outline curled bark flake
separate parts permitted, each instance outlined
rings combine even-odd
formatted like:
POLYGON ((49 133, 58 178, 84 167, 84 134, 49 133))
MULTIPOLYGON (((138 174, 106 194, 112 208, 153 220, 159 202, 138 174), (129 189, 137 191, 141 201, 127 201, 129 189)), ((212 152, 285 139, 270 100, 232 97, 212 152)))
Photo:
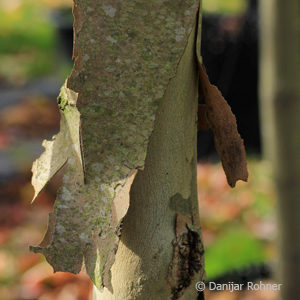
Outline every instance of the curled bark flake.
POLYGON ((32 179, 31 181, 34 188, 34 196, 32 202, 34 201, 42 190, 55 174, 63 168, 67 163, 68 158, 70 157, 70 153, 74 151, 71 147, 72 145, 69 140, 76 139, 76 134, 74 135, 72 131, 77 125, 77 120, 79 119, 78 112, 75 106, 77 99, 77 93, 71 91, 64 85, 61 89, 57 100, 61 111, 60 132, 52 137, 51 141, 44 140, 43 143, 45 150, 41 156, 33 163, 32 170, 32 179), (70 122, 75 125, 70 126, 70 122))
POLYGON ((206 105, 206 112, 209 125, 214 134, 215 147, 221 159, 228 183, 231 187, 235 187, 236 181, 240 180, 247 181, 248 177, 245 148, 242 139, 239 134, 237 128, 236 119, 230 107, 216 86, 211 84, 204 68, 202 64, 199 62, 199 67, 201 90, 205 99, 206 105))

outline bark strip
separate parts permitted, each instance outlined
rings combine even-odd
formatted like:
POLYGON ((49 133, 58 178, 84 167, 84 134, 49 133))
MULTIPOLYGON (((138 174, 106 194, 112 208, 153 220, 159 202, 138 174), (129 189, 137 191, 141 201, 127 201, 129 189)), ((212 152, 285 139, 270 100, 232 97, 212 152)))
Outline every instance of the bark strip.
POLYGON ((240 180, 247 181, 248 176, 245 147, 243 141, 238 132, 237 128, 236 119, 230 107, 216 86, 212 85, 210 82, 203 65, 199 62, 200 83, 201 91, 205 99, 206 107, 203 114, 203 108, 200 108, 202 112, 199 117, 205 122, 199 123, 198 127, 206 129, 207 125, 204 118, 207 116, 207 120, 212 131, 213 131, 215 144, 216 149, 221 159, 223 168, 225 172, 228 183, 231 187, 235 187, 236 181, 240 180))

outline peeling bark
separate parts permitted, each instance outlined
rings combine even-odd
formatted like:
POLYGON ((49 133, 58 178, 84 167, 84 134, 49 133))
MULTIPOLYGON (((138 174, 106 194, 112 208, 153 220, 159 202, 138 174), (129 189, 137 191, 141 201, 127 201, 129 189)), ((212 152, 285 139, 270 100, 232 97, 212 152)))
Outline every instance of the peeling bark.
MULTIPOLYGON (((59 190, 53 213, 53 226, 49 227, 47 237, 40 246, 31 248, 33 251, 43 253, 55 271, 79 273, 83 265, 99 290, 104 286, 113 292, 111 281, 111 270, 119 243, 121 223, 130 205, 129 192, 137 174, 144 169, 149 142, 157 117, 157 108, 169 89, 170 79, 177 77, 177 70, 196 20, 199 4, 198 0, 178 1, 180 0, 152 1, 136 0, 116 1, 74 0, 74 68, 58 99, 61 115, 61 130, 52 141, 46 143, 46 152, 33 164, 33 182, 36 196, 55 173, 65 164, 65 172, 62 186, 59 190)), ((194 83, 195 78, 187 77, 183 80, 190 80, 194 83)), ((191 98, 195 100, 194 93, 191 98)))
POLYGON ((199 65, 201 92, 205 99, 206 106, 200 105, 199 118, 203 121, 198 123, 198 127, 200 130, 207 129, 208 126, 213 131, 215 144, 216 149, 221 159, 223 168, 225 172, 228 183, 231 187, 235 187, 236 181, 240 180, 247 181, 248 176, 245 147, 243 141, 240 136, 237 129, 236 119, 230 107, 216 86, 212 85, 210 82, 203 65, 199 60, 198 67, 199 65))
POLYGON ((118 1, 74 0, 74 67, 58 98, 61 115, 61 131, 49 142, 45 142, 46 151, 33 165, 33 183, 36 196, 55 173, 65 164, 65 174, 49 223, 49 228, 43 242, 31 251, 43 253, 55 271, 78 273, 83 266, 96 286, 94 299, 197 299, 197 293, 194 283, 204 278, 203 250, 198 210, 196 175, 196 146, 199 79, 206 99, 208 122, 215 134, 216 142, 230 184, 234 186, 236 179, 245 178, 244 154, 234 120, 218 91, 209 82, 200 63, 200 25, 199 0, 130 0, 118 1), (236 154, 241 149, 238 159, 229 157, 236 154), (220 118, 220 109, 227 113, 220 118), (230 137, 231 144, 226 141, 226 136, 230 137))
POLYGON ((173 245, 173 257, 169 269, 168 278, 168 282, 172 290, 172 299, 179 299, 184 292, 184 289, 190 286, 192 280, 195 275, 202 272, 201 278, 204 278, 204 248, 198 232, 194 231, 189 228, 192 224, 190 217, 179 214, 176 215, 176 236, 172 243, 173 245))
POLYGON ((171 299, 197 299, 196 282, 204 279, 203 253, 198 207, 196 177, 197 102, 199 79, 196 62, 196 41, 197 33, 195 25, 177 68, 176 76, 171 79, 163 99, 159 105, 155 121, 154 129, 149 141, 144 169, 138 172, 131 188, 130 195, 130 205, 122 225, 121 239, 117 251, 115 261, 111 269, 113 293, 106 288, 101 291, 94 289, 94 299, 108 300, 117 299, 127 300, 136 299, 156 299, 160 300, 171 299), (179 222, 182 218, 176 216, 184 216, 187 226, 182 225, 183 231, 179 232, 179 222))

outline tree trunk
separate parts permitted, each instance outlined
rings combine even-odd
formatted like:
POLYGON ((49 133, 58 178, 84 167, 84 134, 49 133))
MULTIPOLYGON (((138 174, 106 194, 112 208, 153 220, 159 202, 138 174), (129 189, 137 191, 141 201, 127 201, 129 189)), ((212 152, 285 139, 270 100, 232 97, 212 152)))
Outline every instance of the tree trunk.
POLYGON ((201 279, 199 272, 203 272, 202 256, 204 251, 199 238, 199 220, 197 204, 196 169, 196 135, 198 80, 196 65, 195 44, 195 30, 193 30, 178 68, 176 77, 172 78, 164 97, 159 106, 157 113, 154 130, 150 138, 144 170, 139 172, 132 186, 130 194, 130 206, 127 214, 123 222, 121 240, 116 255, 116 259, 112 269, 112 278, 113 294, 106 289, 102 292, 97 293, 97 299, 176 299, 183 291, 183 296, 179 299, 197 299, 197 293, 195 286, 195 282, 201 279))
POLYGON ((230 186, 234 187, 237 180, 247 180, 246 156, 242 140, 238 133, 235 118, 230 108, 216 87, 211 85, 201 62, 200 41, 201 13, 198 0, 126 0, 120 1, 74 0, 74 67, 58 99, 62 117, 60 133, 44 144, 46 150, 33 166, 33 182, 36 197, 49 180, 61 167, 65 166, 65 173, 44 240, 38 247, 32 247, 33 251, 43 253, 55 271, 78 273, 83 265, 95 284, 94 299, 194 299, 198 298, 195 283, 204 279, 203 248, 199 222, 196 179, 196 150, 198 90, 206 100, 202 121, 210 126, 215 136, 215 142, 230 186))
POLYGON ((198 61, 200 53, 199 0, 172 0, 162 1, 128 0, 120 1, 74 0, 74 67, 58 98, 61 115, 61 130, 52 140, 44 143, 46 150, 33 166, 33 182, 36 197, 49 180, 61 167, 65 166, 65 173, 44 240, 38 247, 31 247, 34 252, 43 253, 55 271, 78 273, 83 265, 95 285, 94 298, 105 299, 197 299, 195 283, 204 277, 203 251, 199 222, 196 179, 196 145, 199 78, 198 61))
POLYGON ((300 139, 299 135, 300 125, 299 113, 300 109, 300 20, 300 2, 296 0, 285 1, 277 0, 260 0, 261 49, 260 66, 260 86, 262 133, 265 156, 271 160, 274 169, 275 183, 278 197, 279 237, 280 261, 280 275, 279 282, 283 284, 282 289, 282 300, 297 299, 300 293, 300 278, 299 274, 300 266, 300 184, 300 139))

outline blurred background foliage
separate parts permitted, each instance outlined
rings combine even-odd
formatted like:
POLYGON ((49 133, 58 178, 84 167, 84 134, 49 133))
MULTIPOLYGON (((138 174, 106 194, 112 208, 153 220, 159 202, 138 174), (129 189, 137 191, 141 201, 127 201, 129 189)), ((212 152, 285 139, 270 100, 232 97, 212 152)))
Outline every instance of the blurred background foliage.
MULTIPOLYGON (((228 187, 222 168, 220 164, 202 163, 198 164, 198 192, 201 221, 203 228, 203 233, 206 249, 206 265, 207 279, 212 280, 227 273, 244 268, 248 266, 256 266, 266 262, 272 262, 276 261, 277 255, 275 248, 274 241, 276 234, 276 228, 274 211, 275 203, 275 199, 274 188, 272 182, 270 165, 266 162, 253 158, 248 158, 248 165, 250 176, 248 183, 239 182, 235 190, 228 187)), ((251 273, 251 267, 247 270, 251 273)), ((259 276, 265 274, 256 274, 259 276)))
POLYGON ((21 84, 38 77, 61 72, 63 61, 57 62, 56 58, 57 54, 57 38, 54 25, 51 19, 51 14, 53 10, 72 5, 70 1, 49 1, 45 0, 41 1, 35 0, 1 0, 0 5, 0 76, 5 82, 16 84, 21 84))
POLYGON ((207 1, 202 1, 203 7, 203 12, 206 13, 216 13, 229 14, 231 15, 236 14, 240 14, 245 12, 247 8, 247 0, 205 0, 207 1))
MULTIPOLYGON (((0 107, 0 277, 0 300, 33 299, 90 299, 91 281, 83 273, 77 276, 66 273, 52 274, 52 270, 42 256, 30 253, 27 246, 39 244, 47 227, 47 215, 51 210, 60 181, 60 174, 50 183, 34 205, 30 205, 33 190, 30 183, 32 161, 42 152, 41 143, 42 138, 49 138, 58 131, 59 115, 55 99, 60 85, 71 69, 70 50, 70 40, 67 46, 63 45, 61 32, 70 24, 70 16, 71 0, 0 0, 0 96, 3 101, 0 107), (49 78, 54 78, 58 84, 54 84, 49 78), (48 89, 43 86, 44 78, 48 89)), ((202 156, 198 166, 198 188, 201 219, 206 250, 206 268, 208 280, 222 280, 222 277, 231 280, 246 280, 251 275, 255 279, 262 277, 270 277, 272 267, 277 258, 276 249, 274 243, 276 235, 275 212, 275 196, 271 173, 271 166, 260 159, 259 152, 248 157, 250 174, 249 183, 239 183, 235 189, 229 189, 220 163, 216 163, 215 153, 202 156)), ((234 37, 242 24, 239 20, 246 14, 248 7, 248 0, 203 0, 204 15, 219 15, 227 32, 231 30, 234 37), (224 16, 229 17, 224 24, 224 16)), ((214 299, 214 295, 208 295, 208 299, 214 299)), ((251 299, 259 299, 254 294, 251 299)))

